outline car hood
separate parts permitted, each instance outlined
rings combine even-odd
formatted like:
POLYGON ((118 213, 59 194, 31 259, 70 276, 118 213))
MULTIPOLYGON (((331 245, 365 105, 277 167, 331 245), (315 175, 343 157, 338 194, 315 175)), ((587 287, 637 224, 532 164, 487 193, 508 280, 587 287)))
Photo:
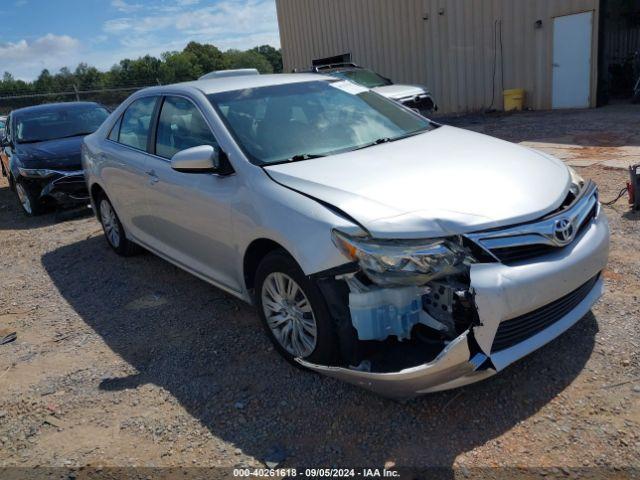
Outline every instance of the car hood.
POLYGON ((329 157, 265 167, 269 175, 280 184, 334 206, 354 219, 373 236, 379 238, 423 238, 465 233, 534 220, 559 207, 566 197, 571 180, 568 169, 558 160, 538 152, 488 136, 444 125, 432 131, 402 140, 329 157))
POLYGON ((388 98, 396 100, 408 97, 412 97, 423 94, 428 93, 426 89, 420 86, 408 85, 393 84, 393 85, 382 86, 373 88, 372 90, 388 98))
POLYGON ((81 136, 62 139, 56 139, 37 143, 17 144, 16 151, 22 165, 27 168, 43 168, 67 170, 74 169, 81 169, 81 146, 84 137, 81 136))

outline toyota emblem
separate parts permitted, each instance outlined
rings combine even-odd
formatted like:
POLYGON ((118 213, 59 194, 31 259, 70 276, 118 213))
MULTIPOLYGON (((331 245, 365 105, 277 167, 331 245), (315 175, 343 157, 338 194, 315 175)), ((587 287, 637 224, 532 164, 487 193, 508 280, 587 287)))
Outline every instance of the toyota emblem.
POLYGON ((554 231, 554 236, 557 242, 561 245, 567 245, 574 239, 575 229, 573 224, 570 220, 565 218, 555 222, 554 231))

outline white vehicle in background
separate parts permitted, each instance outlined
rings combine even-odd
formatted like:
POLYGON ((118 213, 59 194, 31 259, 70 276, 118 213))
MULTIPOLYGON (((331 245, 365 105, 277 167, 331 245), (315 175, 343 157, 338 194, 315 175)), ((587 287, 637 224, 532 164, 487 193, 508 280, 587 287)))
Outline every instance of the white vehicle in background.
POLYGON ((418 85, 407 85, 394 83, 389 79, 369 69, 364 68, 352 62, 350 53, 340 56, 314 60, 312 70, 314 72, 329 75, 356 83, 390 99, 398 102, 410 108, 416 109, 423 113, 429 113, 439 110, 430 92, 426 87, 418 85))

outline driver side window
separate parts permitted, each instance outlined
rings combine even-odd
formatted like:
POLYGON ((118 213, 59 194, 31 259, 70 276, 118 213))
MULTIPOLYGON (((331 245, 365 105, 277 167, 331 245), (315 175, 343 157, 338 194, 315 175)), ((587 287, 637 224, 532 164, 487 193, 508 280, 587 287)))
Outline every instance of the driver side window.
POLYGON ((156 155, 169 159, 178 152, 190 148, 203 145, 217 146, 217 142, 214 136, 202 115, 193 103, 187 99, 180 97, 166 97, 163 103, 158 123, 155 150, 156 155))

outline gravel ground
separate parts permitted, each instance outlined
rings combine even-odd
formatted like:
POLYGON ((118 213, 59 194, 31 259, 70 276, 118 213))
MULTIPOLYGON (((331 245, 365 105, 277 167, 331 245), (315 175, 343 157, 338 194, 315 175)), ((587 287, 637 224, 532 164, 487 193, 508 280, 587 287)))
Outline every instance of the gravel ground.
MULTIPOLYGON (((283 466, 361 466, 456 467, 456 474, 468 475, 477 467, 554 467, 560 476, 568 468, 640 468, 640 301, 640 213, 630 213, 624 200, 607 210, 613 235, 610 265, 605 273, 607 293, 590 314, 560 338, 487 381, 453 391, 434 394, 403 403, 386 400, 340 382, 298 370, 280 359, 269 344, 252 308, 148 253, 126 260, 110 252, 96 220, 88 214, 23 218, 4 178, 0 182, 0 327, 16 329, 17 341, 0 346, 0 466, 106 467, 111 466, 263 466, 266 460, 279 460, 283 466)), ((459 118, 445 120, 517 142, 537 142, 565 150, 565 160, 594 160, 578 171, 599 183, 603 200, 614 197, 627 180, 627 172, 595 162, 618 148, 632 161, 634 149, 640 145, 640 108, 622 107, 590 111, 459 118)))

